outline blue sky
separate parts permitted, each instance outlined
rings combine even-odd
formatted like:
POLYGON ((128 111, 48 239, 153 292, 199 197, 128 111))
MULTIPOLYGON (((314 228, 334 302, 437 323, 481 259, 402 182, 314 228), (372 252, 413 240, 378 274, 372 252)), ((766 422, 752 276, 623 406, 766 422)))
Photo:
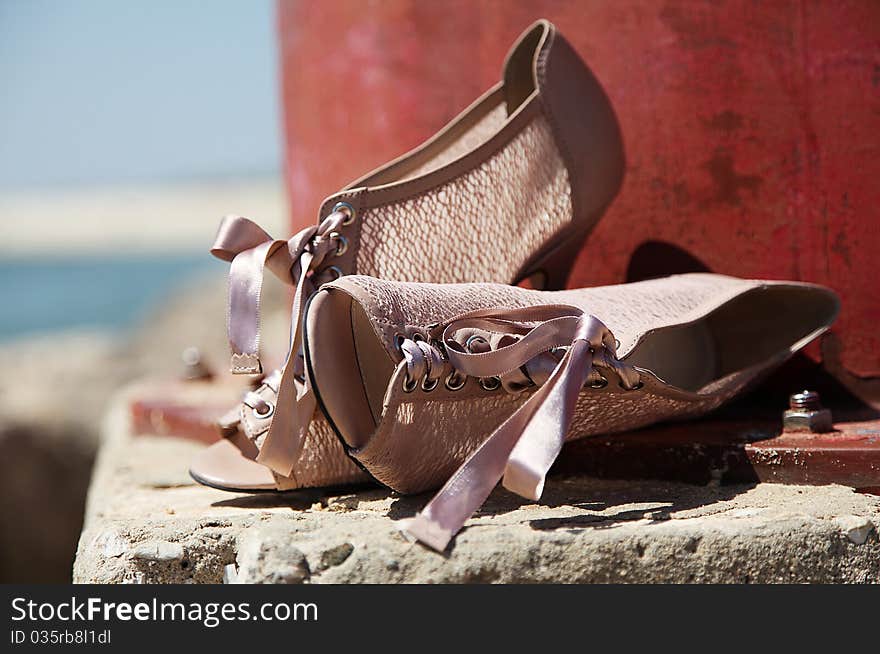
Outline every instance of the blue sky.
POLYGON ((272 0, 11 0, 0 0, 0 189, 146 182, 277 173, 281 161, 274 6, 272 0))

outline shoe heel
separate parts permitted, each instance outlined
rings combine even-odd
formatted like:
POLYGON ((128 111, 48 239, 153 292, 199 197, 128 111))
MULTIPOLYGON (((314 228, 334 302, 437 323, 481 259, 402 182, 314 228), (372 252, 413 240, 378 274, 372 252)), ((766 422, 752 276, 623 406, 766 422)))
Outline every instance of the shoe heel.
POLYGON ((565 288, 570 274, 581 248, 584 239, 567 239, 530 264, 527 272, 520 276, 516 283, 528 282, 529 287, 538 290, 560 290, 565 288))
POLYGON ((526 272, 521 275, 515 284, 519 284, 527 280, 531 288, 548 291, 565 289, 571 272, 576 262, 578 256, 593 227, 605 211, 605 206, 598 210, 587 215, 586 219, 573 220, 566 234, 560 237, 557 243, 544 252, 539 252, 534 260, 525 267, 526 272))

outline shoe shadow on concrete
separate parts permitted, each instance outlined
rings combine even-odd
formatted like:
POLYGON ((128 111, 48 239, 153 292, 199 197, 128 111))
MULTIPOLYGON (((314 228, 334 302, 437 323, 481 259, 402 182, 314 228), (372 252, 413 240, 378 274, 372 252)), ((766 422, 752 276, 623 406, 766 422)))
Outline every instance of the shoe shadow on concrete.
POLYGON ((584 510, 584 512, 569 516, 536 518, 529 521, 529 526, 536 530, 609 529, 624 522, 645 521, 647 526, 672 519, 672 515, 682 512, 702 509, 706 512, 711 512, 721 504, 754 487, 756 482, 722 485, 713 484, 701 486, 672 482, 645 480, 634 481, 593 479, 580 481, 588 486, 577 493, 590 493, 596 501, 579 503, 569 501, 571 493, 566 484, 556 490, 559 494, 558 499, 548 498, 548 503, 541 502, 542 506, 567 506, 584 510))
POLYGON ((244 494, 237 494, 229 498, 211 503, 211 507, 220 507, 250 509, 262 509, 286 507, 294 511, 303 511, 313 508, 316 504, 326 506, 329 499, 343 508, 354 510, 361 500, 376 500, 391 494, 390 490, 378 488, 372 484, 367 483, 358 485, 300 489, 281 492, 271 491, 262 491, 244 494))
POLYGON ((283 507, 287 507, 294 511, 303 511, 312 507, 316 502, 320 502, 324 495, 317 489, 305 489, 282 492, 256 492, 243 495, 236 495, 229 498, 211 503, 211 507, 224 508, 235 508, 256 510, 283 507))
MULTIPOLYGON (((548 478, 542 499, 537 502, 520 497, 499 486, 474 516, 478 517, 487 516, 499 517, 528 507, 528 512, 521 517, 535 530, 595 528, 609 528, 619 523, 641 520, 659 522, 667 520, 675 513, 727 501, 755 486, 754 482, 737 484, 700 486, 655 480, 612 480, 569 475, 552 476, 548 478), (555 515, 557 509, 565 509, 569 515, 555 515), (571 516, 571 509, 583 511, 571 516)), ((430 500, 432 493, 417 496, 396 498, 388 512, 388 517, 396 520, 412 517, 430 500)))

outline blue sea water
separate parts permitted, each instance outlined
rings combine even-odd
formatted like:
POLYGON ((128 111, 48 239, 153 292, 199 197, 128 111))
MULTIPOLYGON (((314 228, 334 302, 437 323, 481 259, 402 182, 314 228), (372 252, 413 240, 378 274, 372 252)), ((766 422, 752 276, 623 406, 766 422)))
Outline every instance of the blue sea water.
POLYGON ((223 265, 201 252, 188 254, 141 254, 122 257, 29 259, 25 258, 0 258, 0 341, 38 332, 68 328, 122 329, 131 326, 147 314, 149 310, 181 284, 200 274, 222 274, 223 265))

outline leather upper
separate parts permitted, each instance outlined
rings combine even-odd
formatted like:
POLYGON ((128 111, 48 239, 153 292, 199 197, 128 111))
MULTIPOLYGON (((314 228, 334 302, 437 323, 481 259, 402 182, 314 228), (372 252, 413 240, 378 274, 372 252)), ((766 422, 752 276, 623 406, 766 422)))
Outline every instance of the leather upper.
MULTIPOLYGON (((617 352, 622 361, 638 361, 650 338, 704 320, 728 306, 725 330, 730 330, 734 350, 738 328, 751 341, 749 304, 740 309, 734 300, 774 288, 780 302, 790 293, 793 310, 799 302, 815 303, 774 342, 772 333, 765 335, 776 349, 764 352, 741 369, 725 370, 724 376, 693 390, 677 388, 647 370, 640 390, 625 390, 613 383, 600 390, 586 389, 580 394, 569 438, 631 429, 671 418, 680 418, 705 413, 733 397, 828 327, 837 313, 837 299, 831 291, 811 284, 744 280, 710 274, 689 274, 631 284, 555 292, 543 292, 496 284, 465 284, 443 285, 389 282, 362 276, 348 276, 324 287, 320 293, 344 293, 351 297, 371 320, 375 335, 398 364, 387 386, 380 420, 366 443, 350 452, 376 479, 400 492, 419 492, 439 486, 485 438, 523 402, 530 392, 486 391, 472 378, 462 390, 451 391, 441 385, 429 392, 404 390, 406 369, 395 346, 400 335, 425 334, 456 315, 491 307, 511 308, 549 304, 576 306, 603 321, 620 342, 617 352)), ((704 352, 689 353, 695 339, 666 340, 664 342, 679 349, 670 353, 672 362, 678 357, 703 356, 704 352)), ((335 382, 316 371, 315 383, 318 390, 335 382)))

